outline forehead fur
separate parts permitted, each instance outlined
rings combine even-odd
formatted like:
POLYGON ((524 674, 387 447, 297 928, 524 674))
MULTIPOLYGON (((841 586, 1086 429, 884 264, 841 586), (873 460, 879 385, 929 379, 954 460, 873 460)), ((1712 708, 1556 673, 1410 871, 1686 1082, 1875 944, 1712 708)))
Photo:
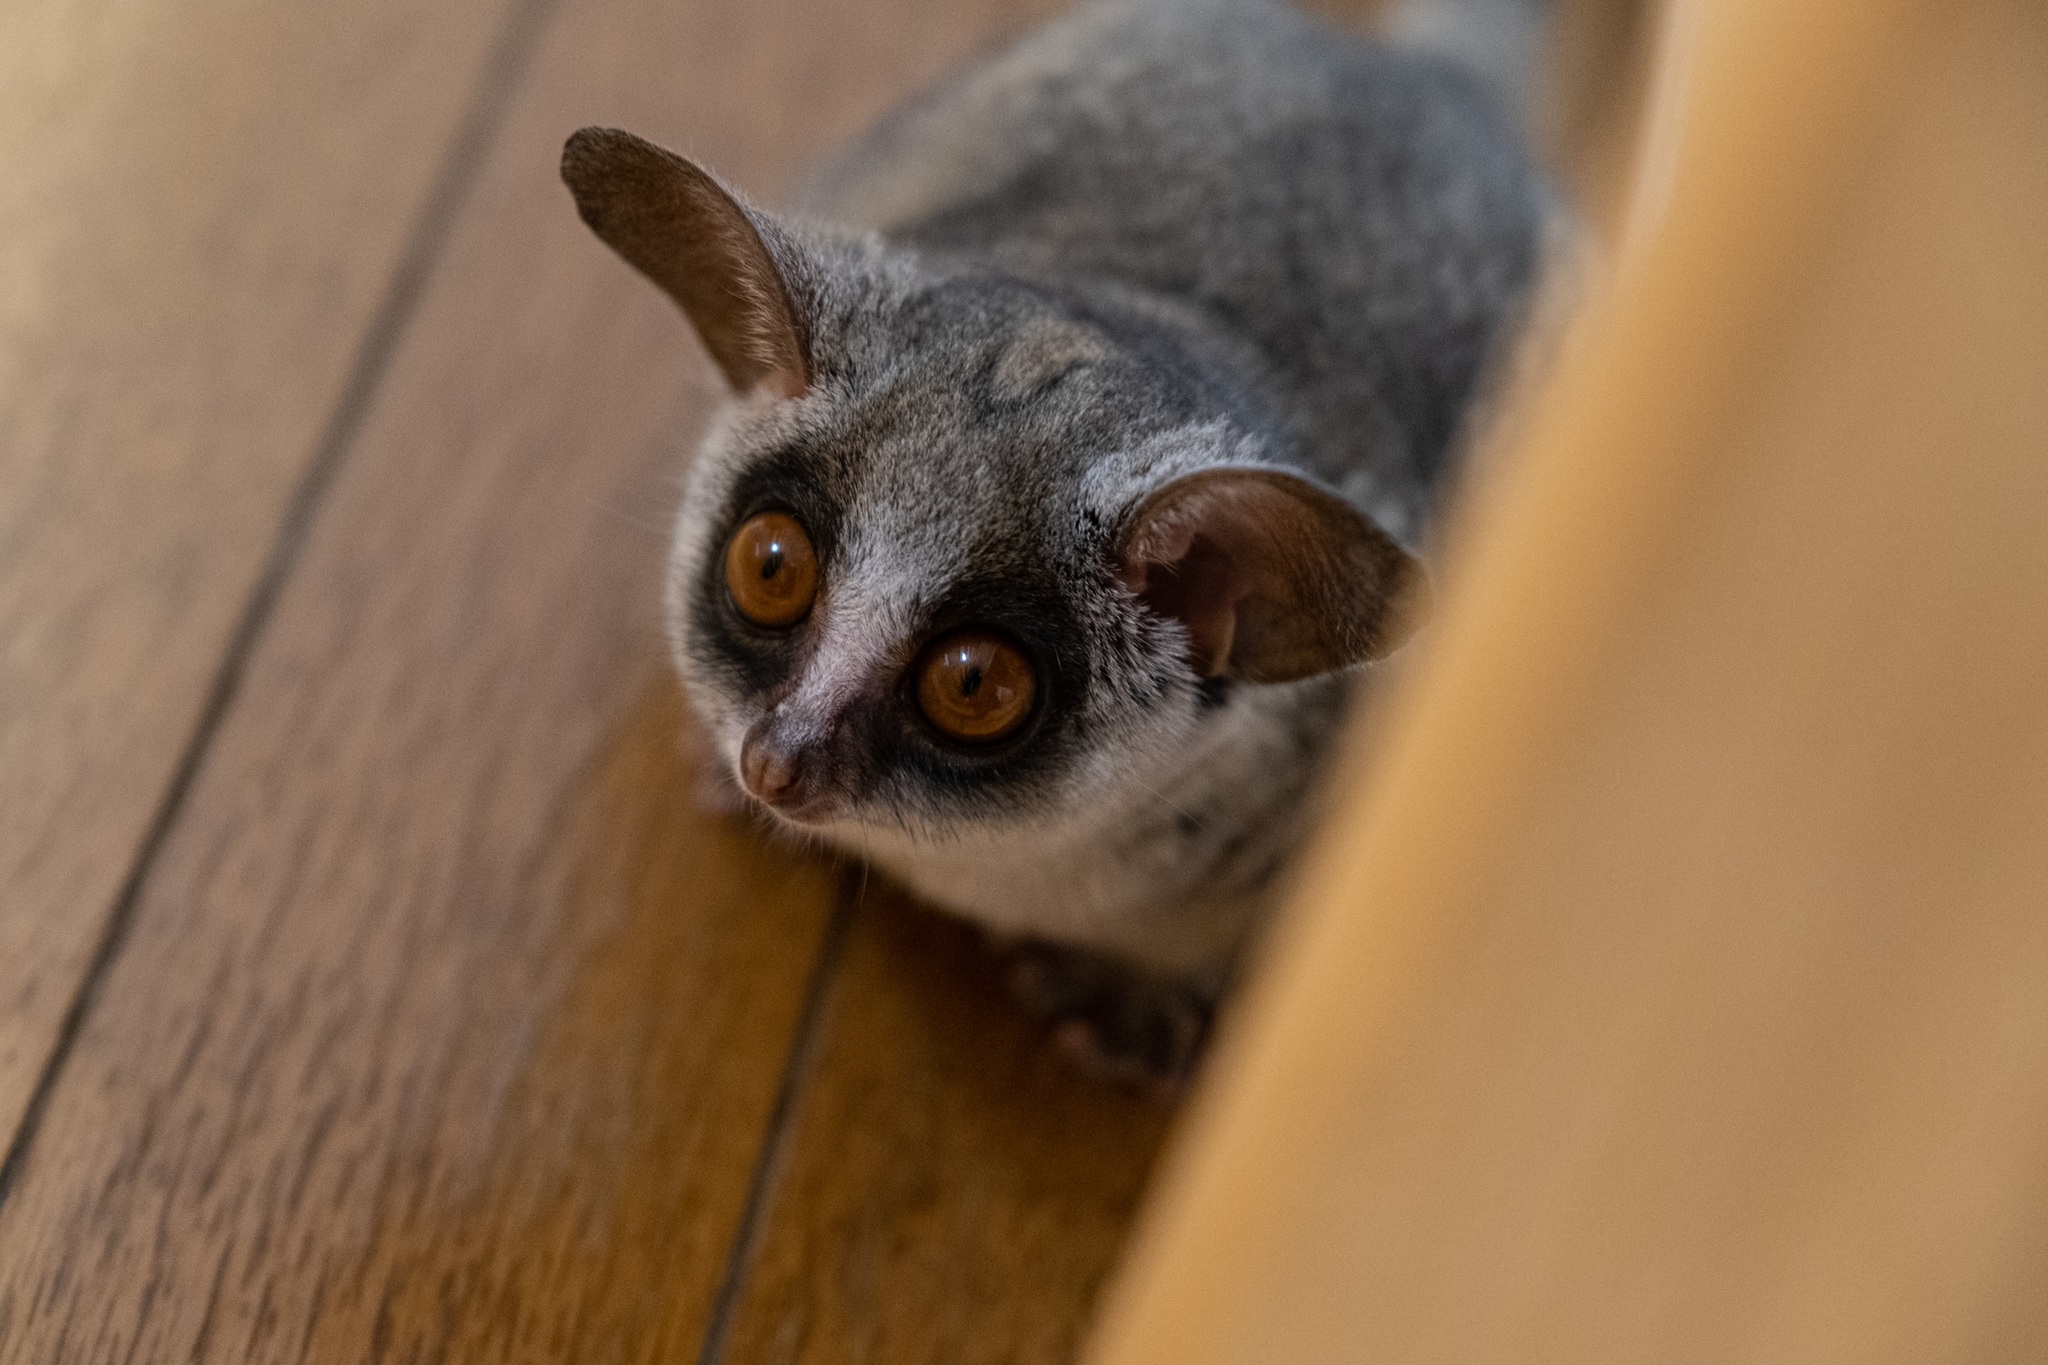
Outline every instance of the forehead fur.
POLYGON ((709 481, 736 484, 747 465, 777 461, 843 513, 849 536, 879 541, 943 567, 1003 557, 1006 548, 1043 555, 1048 540, 1099 539, 1151 483, 1209 462, 1257 460, 1257 449, 1232 433, 1229 398, 1203 391, 1203 369, 1178 352, 1171 333, 1141 320, 1093 315, 1044 289, 1004 277, 961 271, 864 298, 860 325, 840 335, 811 394, 796 402, 737 401, 705 448, 709 481))

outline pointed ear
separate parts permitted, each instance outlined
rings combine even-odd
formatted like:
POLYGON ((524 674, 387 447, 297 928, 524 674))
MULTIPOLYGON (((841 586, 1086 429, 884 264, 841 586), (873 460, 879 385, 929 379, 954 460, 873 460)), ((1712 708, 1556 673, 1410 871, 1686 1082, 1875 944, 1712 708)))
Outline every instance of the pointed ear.
POLYGON ((803 395, 810 383, 808 327, 792 301, 790 288, 749 211, 700 166, 644 140, 615 129, 583 128, 567 139, 560 170, 585 222, 605 242, 670 295, 684 311, 734 390, 745 392, 765 383, 788 398, 803 395))
POLYGON ((1264 683, 1289 681, 1384 656, 1406 639, 1426 609, 1427 585, 1419 565, 1373 522, 1332 494, 1296 475, 1277 470, 1239 467, 1203 470, 1178 479, 1149 496, 1137 509, 1121 540, 1116 571, 1119 580, 1154 610, 1184 625, 1197 673, 1264 683))

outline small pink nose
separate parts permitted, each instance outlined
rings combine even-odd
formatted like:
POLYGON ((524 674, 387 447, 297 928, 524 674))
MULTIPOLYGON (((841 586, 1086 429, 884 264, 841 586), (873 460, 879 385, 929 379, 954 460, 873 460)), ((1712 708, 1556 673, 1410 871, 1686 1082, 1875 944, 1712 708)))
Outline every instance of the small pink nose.
POLYGON ((740 762, 742 780, 748 792, 757 799, 771 806, 793 805, 801 800, 804 775, 801 758, 783 748, 756 728, 743 741, 740 762))

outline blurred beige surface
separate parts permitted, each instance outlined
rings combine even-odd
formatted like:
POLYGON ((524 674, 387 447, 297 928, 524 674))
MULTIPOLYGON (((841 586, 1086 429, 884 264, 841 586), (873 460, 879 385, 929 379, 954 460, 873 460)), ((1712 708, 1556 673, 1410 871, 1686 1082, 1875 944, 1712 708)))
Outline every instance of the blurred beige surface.
POLYGON ((1103 1365, 1370 1361, 2016 1361, 2048 1358, 2048 479, 2048 12, 2024 0, 1953 6, 1719 0, 1673 7, 1686 26, 1671 121, 1643 144, 1662 156, 1625 204, 1617 273, 1522 425, 1523 446, 1467 518, 1434 636, 1372 740, 1384 765, 1354 788, 1176 1160, 1091 1358, 1103 1365))

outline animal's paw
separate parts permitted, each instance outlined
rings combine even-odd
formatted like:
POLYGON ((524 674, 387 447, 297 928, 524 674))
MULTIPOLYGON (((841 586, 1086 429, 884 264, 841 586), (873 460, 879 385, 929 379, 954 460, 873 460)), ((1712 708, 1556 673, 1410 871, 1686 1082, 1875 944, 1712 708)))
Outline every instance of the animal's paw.
POLYGON ((1216 1010, 1213 992, 1188 982, 1151 974, 1104 956, 1064 946, 1033 942, 1015 949, 1009 975, 1012 992, 1028 1009, 1052 1022, 1055 1045, 1089 1073, 1107 1081, 1163 1097, 1177 1096, 1190 1080, 1203 1053, 1216 1010))

